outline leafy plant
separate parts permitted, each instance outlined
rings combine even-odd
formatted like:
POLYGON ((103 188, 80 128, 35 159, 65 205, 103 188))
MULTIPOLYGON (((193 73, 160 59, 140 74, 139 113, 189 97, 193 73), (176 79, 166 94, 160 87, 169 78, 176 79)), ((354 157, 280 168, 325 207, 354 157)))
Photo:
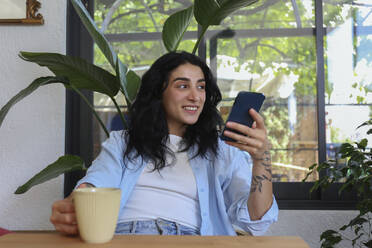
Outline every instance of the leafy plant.
MULTIPOLYGON (((133 71, 128 69, 126 65, 121 61, 108 41, 98 28, 83 4, 80 0, 70 0, 78 15, 95 42, 110 65, 115 72, 115 75, 108 71, 82 59, 55 53, 31 52, 20 52, 20 58, 27 61, 37 63, 38 65, 47 67, 54 75, 54 76, 36 78, 29 86, 22 90, 5 104, 0 111, 0 127, 5 117, 11 108, 18 102, 42 86, 55 83, 61 83, 67 88, 73 90, 80 95, 90 108, 106 135, 109 136, 109 132, 89 101, 84 96, 80 90, 89 90, 107 95, 112 100, 123 123, 125 128, 126 122, 118 104, 115 99, 118 94, 123 94, 128 105, 132 103, 136 96, 141 81, 138 75, 133 71)), ((223 19, 240 8, 248 6, 259 0, 195 0, 194 5, 169 16, 164 25, 162 33, 163 43, 168 51, 176 51, 193 17, 195 18, 198 23, 203 28, 194 47, 192 52, 195 53, 204 34, 211 25, 220 25, 223 19)), ((64 155, 48 166, 15 191, 16 194, 24 193, 32 187, 56 177, 64 173, 76 170, 85 170, 85 166, 82 159, 76 156, 70 155, 64 155)))
MULTIPOLYGON (((346 190, 355 190, 358 196, 357 209, 360 213, 348 223, 339 228, 338 231, 334 230, 327 230, 321 234, 320 239, 322 241, 321 248, 332 248, 343 240, 347 240, 351 242, 352 247, 361 247, 372 248, 372 152, 370 147, 368 147, 368 139, 363 139, 353 144, 347 143, 342 144, 339 153, 347 162, 345 166, 336 166, 334 160, 327 161, 318 165, 316 164, 312 165, 304 181, 314 172, 327 171, 327 175, 321 178, 315 182, 314 186, 310 189, 310 193, 320 188, 325 188, 331 184, 342 180, 345 182, 339 190, 339 194, 346 190), (352 238, 345 236, 342 232, 348 229, 352 230, 355 236, 352 238)), ((358 127, 367 126, 372 126, 372 118, 358 127)), ((368 136, 372 134, 372 127, 367 132, 368 136)))

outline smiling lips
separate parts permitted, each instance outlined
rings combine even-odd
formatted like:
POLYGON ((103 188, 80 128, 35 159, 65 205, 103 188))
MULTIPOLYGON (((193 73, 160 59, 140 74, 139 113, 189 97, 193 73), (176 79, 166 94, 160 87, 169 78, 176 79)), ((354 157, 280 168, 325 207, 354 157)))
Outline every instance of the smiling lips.
POLYGON ((196 106, 184 106, 183 109, 190 113, 195 113, 197 111, 198 107, 196 106))

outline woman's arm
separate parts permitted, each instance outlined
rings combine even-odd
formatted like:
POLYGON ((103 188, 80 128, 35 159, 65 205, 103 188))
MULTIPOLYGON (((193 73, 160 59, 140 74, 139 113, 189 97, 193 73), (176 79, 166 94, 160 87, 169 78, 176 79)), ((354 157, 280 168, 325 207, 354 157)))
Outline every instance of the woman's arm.
MULTIPOLYGON (((121 165, 122 154, 123 148, 121 132, 111 132, 110 137, 102 145, 101 152, 89 168, 85 177, 82 178, 77 184, 78 188, 87 187, 119 187, 123 169, 121 165)), ((69 234, 73 235, 78 233, 76 221, 75 210, 72 200, 72 194, 66 198, 62 200, 54 202, 51 215, 50 220, 55 227, 57 231, 65 234, 69 234)))
POLYGON ((234 142, 224 141, 228 144, 238 148, 241 150, 246 151, 251 155, 253 161, 252 176, 250 195, 248 199, 248 209, 251 220, 259 220, 270 208, 273 201, 272 178, 271 167, 270 144, 267 138, 267 132, 265 127, 263 118, 253 109, 250 109, 249 113, 255 121, 252 128, 238 123, 229 122, 225 125, 229 128, 236 130, 246 135, 240 135, 230 131, 225 131, 224 135, 238 141, 234 142))

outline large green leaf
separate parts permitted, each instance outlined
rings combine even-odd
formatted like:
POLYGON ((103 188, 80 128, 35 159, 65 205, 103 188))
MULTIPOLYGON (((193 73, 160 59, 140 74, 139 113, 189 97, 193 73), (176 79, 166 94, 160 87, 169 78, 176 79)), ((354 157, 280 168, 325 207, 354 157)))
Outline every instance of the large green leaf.
POLYGON ((84 162, 80 157, 72 155, 66 155, 61 157, 55 162, 49 165, 44 169, 34 176, 28 181, 23 185, 17 188, 14 194, 22 194, 28 191, 32 187, 36 185, 40 184, 49 180, 55 178, 64 173, 79 170, 85 170, 84 162))
MULTIPOLYGON (((124 94, 129 108, 136 96, 139 89, 141 83, 141 79, 140 78, 136 73, 131 70, 128 70, 127 74, 125 76, 125 81, 121 78, 120 79, 119 79, 121 83, 125 82, 126 84, 127 85, 122 85, 122 88, 126 88, 126 91, 124 91, 124 94)), ((122 121, 123 125, 126 130, 128 126, 127 122, 122 112, 115 99, 113 97, 112 100, 116 107, 122 121)), ((116 68, 117 71, 117 76, 120 75, 120 77, 123 77, 123 74, 119 73, 118 74, 118 70, 120 70, 120 66, 118 64, 116 68)))
POLYGON ((132 104, 139 90, 141 83, 141 78, 134 72, 135 71, 129 70, 126 76, 128 83, 127 92, 128 90, 128 96, 132 104))
POLYGON ((71 2, 76 11, 84 25, 90 34, 94 41, 98 46, 104 55, 111 65, 113 69, 115 69, 117 73, 119 73, 118 77, 120 80, 120 87, 122 92, 127 99, 127 95, 128 97, 127 90, 127 84, 125 76, 127 72, 127 67, 122 63, 112 47, 104 35, 100 31, 91 17, 84 5, 80 0, 71 0, 71 2), (116 69, 119 67, 119 70, 116 69))
POLYGON ((129 98, 128 89, 128 81, 126 77, 127 68, 122 64, 119 58, 117 58, 116 64, 115 66, 116 76, 118 80, 120 83, 120 87, 121 91, 124 95, 126 100, 129 105, 131 104, 131 99, 129 98))
POLYGON ((195 5, 194 14, 197 21, 202 27, 213 25, 219 25, 222 21, 225 18, 237 10, 250 5, 258 1, 259 0, 195 0, 195 5))
POLYGON ((195 0, 194 7, 194 16, 198 23, 202 28, 202 30, 192 52, 194 55, 202 38, 210 25, 219 25, 222 21, 224 19, 231 14, 239 9, 251 5, 259 0, 195 0))
POLYGON ((74 86, 79 89, 86 89, 102 93, 110 96, 114 96, 118 93, 120 85, 116 77, 107 71, 80 58, 54 53, 42 53, 20 52, 20 57, 27 61, 34 62, 42 66, 46 66, 57 76, 67 77, 74 86))
POLYGON ((0 128, 2 124, 5 117, 11 108, 13 106, 21 100, 26 97, 32 93, 41 86, 53 83, 60 83, 67 84, 68 82, 66 78, 60 77, 42 77, 35 79, 29 86, 22 90, 8 101, 1 109, 0 112, 0 128))
POLYGON ((70 85, 70 84, 67 78, 63 77, 42 77, 35 79, 32 83, 9 100, 0 110, 0 128, 7 114, 12 107, 21 100, 29 95, 36 90, 41 86, 54 83, 62 83, 67 88, 71 88, 79 94, 91 109, 94 115, 97 119, 99 123, 102 127, 108 137, 109 137, 109 133, 103 122, 97 113, 94 108, 85 97, 74 85, 70 85))
POLYGON ((178 47, 183 37, 183 36, 187 29, 193 16, 193 6, 190 6, 190 7, 175 13, 168 17, 164 24, 162 32, 162 36, 163 42, 165 46, 168 51, 173 51, 177 50, 178 47))
POLYGON ((71 0, 71 2, 75 10, 79 16, 84 25, 90 34, 94 41, 98 46, 102 52, 113 68, 115 68, 115 67, 117 56, 112 47, 105 37, 100 31, 91 17, 89 13, 82 2, 79 0, 71 0))

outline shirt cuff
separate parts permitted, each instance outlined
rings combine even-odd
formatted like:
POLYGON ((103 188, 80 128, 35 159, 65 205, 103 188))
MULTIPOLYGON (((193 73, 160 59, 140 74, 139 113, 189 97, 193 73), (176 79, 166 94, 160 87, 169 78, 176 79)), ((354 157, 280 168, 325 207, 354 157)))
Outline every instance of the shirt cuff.
POLYGON ((95 185, 93 186, 98 188, 103 186, 101 185, 100 185, 99 181, 95 180, 92 178, 87 177, 83 177, 83 178, 79 180, 74 188, 75 189, 80 185, 84 183, 88 183, 93 185, 95 185))
POLYGON ((248 209, 247 202, 248 201, 244 201, 244 202, 240 207, 238 211, 238 222, 242 224, 238 226, 244 229, 243 230, 250 232, 252 235, 256 236, 263 235, 267 230, 271 224, 277 221, 278 217, 278 206, 274 196, 273 197, 273 202, 269 210, 263 215, 261 219, 257 220, 251 220, 248 209))

